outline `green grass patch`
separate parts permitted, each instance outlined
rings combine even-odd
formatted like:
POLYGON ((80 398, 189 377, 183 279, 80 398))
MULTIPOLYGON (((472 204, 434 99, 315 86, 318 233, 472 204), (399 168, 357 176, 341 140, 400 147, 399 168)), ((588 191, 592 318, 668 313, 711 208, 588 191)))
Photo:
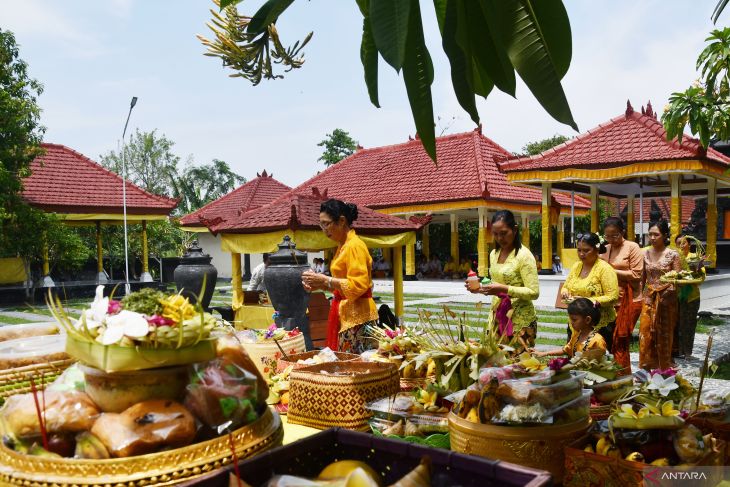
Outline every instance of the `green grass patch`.
POLYGON ((0 315, 0 325, 11 325, 29 323, 34 322, 25 318, 9 316, 4 316, 0 315))
POLYGON ((536 345, 553 345, 557 347, 561 347, 565 345, 566 344, 566 340, 557 339, 551 338, 542 338, 538 337, 536 340, 536 345))
POLYGON ((729 319, 717 316, 712 315, 710 316, 701 316, 698 318, 696 332, 699 333, 705 334, 709 333, 711 328, 715 327, 728 325, 730 321, 729 319))

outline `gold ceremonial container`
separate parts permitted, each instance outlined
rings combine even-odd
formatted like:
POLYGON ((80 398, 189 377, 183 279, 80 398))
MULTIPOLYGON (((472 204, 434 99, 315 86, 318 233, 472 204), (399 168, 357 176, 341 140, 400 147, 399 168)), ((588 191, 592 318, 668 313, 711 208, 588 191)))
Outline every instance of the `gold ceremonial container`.
POLYGON ((448 414, 451 449, 455 451, 500 460, 524 466, 548 471, 552 474, 556 484, 561 484, 564 475, 565 447, 585 434, 591 423, 590 418, 563 425, 527 426, 502 426, 487 424, 478 424, 461 418, 452 412, 448 414))
MULTIPOLYGON (((0 444, 0 482, 4 485, 15 485, 45 487, 96 486, 124 486, 171 485, 194 478, 231 463, 232 455, 229 434, 217 438, 172 450, 125 458, 101 460, 38 457, 17 453, 0 444)), ((232 432, 237 459, 246 458, 273 447, 281 445, 283 437, 283 428, 279 415, 271 408, 267 408, 258 420, 232 432)))

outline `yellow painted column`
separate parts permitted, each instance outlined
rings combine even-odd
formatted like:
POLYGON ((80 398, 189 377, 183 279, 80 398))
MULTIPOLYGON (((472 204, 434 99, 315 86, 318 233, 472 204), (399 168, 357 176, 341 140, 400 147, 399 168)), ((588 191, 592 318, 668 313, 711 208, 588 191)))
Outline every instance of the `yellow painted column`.
POLYGON ((530 242, 529 219, 529 213, 522 213, 521 234, 521 239, 522 245, 529 249, 530 247, 530 242))
POLYGON ((42 274, 44 277, 50 275, 49 251, 47 242, 45 234, 43 235, 42 256, 42 274))
POLYGON ((682 207, 681 206, 681 184, 680 175, 676 174, 671 174, 669 177, 670 181, 671 195, 671 204, 670 227, 671 238, 670 244, 673 248, 675 245, 675 238, 680 234, 682 229, 681 224, 682 207))
POLYGON ((634 195, 627 195, 627 208, 626 231, 627 235, 626 238, 631 241, 635 241, 636 237, 635 226, 635 220, 634 216, 635 210, 634 203, 635 199, 634 195))
POLYGON ((96 221, 96 236, 97 258, 97 273, 99 274, 103 273, 103 252, 101 232, 101 223, 96 221))
POLYGON ((393 258, 394 280, 394 297, 395 315, 398 317, 402 317, 404 313, 403 284, 403 262, 402 253, 403 249, 399 246, 394 248, 393 258))
POLYGON ((564 228, 565 222, 562 214, 558 219, 557 232, 556 239, 557 247, 555 253, 559 256, 562 262, 563 257, 564 241, 564 228))
POLYGON ((410 243, 405 246, 406 262, 406 276, 413 276, 416 274, 415 251, 415 243, 410 243))
POLYGON ((551 185, 547 183, 542 184, 542 205, 541 214, 542 236, 542 257, 541 255, 542 269, 545 271, 552 271, 552 250, 550 217, 551 185))
POLYGON ((450 237, 450 248, 451 256, 454 262, 459 263, 459 238, 458 215, 452 213, 450 216, 450 224, 451 228, 450 237))
POLYGON ((711 263, 712 268, 716 267, 717 250, 716 246, 717 238, 718 219, 717 202, 717 180, 714 178, 708 178, 708 195, 706 217, 706 250, 707 258, 711 263))
POLYGON ((594 185, 590 187, 591 207, 590 215, 591 223, 591 233, 598 233, 600 225, 599 218, 599 206, 598 187, 594 185))
POLYGON ((422 252, 424 256, 430 257, 430 225, 428 224, 423 226, 422 231, 422 252))
POLYGON ((232 271, 232 307, 235 312, 240 309, 243 304, 242 270, 241 257, 241 253, 231 253, 232 271))
POLYGON ((481 276, 485 276, 488 274, 489 258, 489 248, 490 238, 488 226, 488 218, 486 208, 482 207, 478 207, 478 237, 477 248, 478 260, 477 273, 481 276))
POLYGON ((147 223, 144 219, 142 222, 142 231, 141 235, 142 239, 142 273, 149 273, 149 267, 148 263, 149 257, 148 249, 147 230, 147 223))

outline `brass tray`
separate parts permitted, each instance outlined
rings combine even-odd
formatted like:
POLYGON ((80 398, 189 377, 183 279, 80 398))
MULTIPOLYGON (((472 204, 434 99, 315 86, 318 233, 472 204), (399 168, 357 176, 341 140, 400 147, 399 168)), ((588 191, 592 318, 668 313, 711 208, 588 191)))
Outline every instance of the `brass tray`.
MULTIPOLYGON (((229 436, 225 435, 220 437, 173 450, 125 458, 102 460, 34 457, 15 452, 0 444, 0 485, 47 487, 92 486, 96 487, 117 486, 131 487, 153 485, 173 485, 202 475, 231 463, 232 457, 229 436)), ((268 407, 258 420, 233 432, 233 436, 238 460, 246 458, 273 447, 281 445, 283 438, 283 428, 279 414, 268 407)))

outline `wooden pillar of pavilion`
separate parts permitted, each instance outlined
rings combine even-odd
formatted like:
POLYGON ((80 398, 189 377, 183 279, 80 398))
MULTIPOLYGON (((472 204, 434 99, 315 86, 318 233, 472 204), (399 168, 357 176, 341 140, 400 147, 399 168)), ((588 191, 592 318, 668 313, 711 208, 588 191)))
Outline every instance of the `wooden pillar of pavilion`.
POLYGON ((717 261, 717 245, 718 222, 717 199, 717 180, 714 178, 707 178, 708 188, 708 194, 706 216, 706 249, 707 259, 712 263, 710 268, 715 268, 717 261))
POLYGON ((403 247, 399 246, 393 249, 393 271, 394 293, 394 304, 395 308, 394 312, 396 316, 400 318, 403 317, 404 311, 403 282, 403 247))
POLYGON ((591 185, 590 188, 591 210, 590 211, 590 228, 592 233, 598 233, 600 224, 599 221, 599 206, 598 187, 595 185, 591 185))
POLYGON ((670 240, 670 244, 673 248, 675 245, 675 238, 682 232, 681 221, 682 214, 681 195, 681 175, 677 174, 670 174, 669 178, 670 182, 671 200, 670 231, 671 236, 670 240))
POLYGON ((477 244, 478 264, 477 273, 481 276, 486 276, 488 272, 489 262, 489 243, 491 239, 490 230, 488 226, 488 218, 487 209, 484 207, 478 207, 478 240, 477 244))
POLYGON ((232 288, 232 308, 234 312, 241 308, 243 304, 242 270, 241 255, 240 253, 231 253, 232 271, 232 282, 231 280, 232 288))
POLYGON ((634 196, 635 195, 631 194, 627 196, 627 204, 626 211, 627 209, 626 228, 626 238, 631 241, 635 241, 636 239, 635 223, 634 210, 634 196))
POLYGON ((96 224, 96 240, 97 262, 97 283, 104 283, 108 281, 106 274, 103 267, 103 251, 101 231, 101 222, 97 221, 96 224))
POLYGON ((541 258, 542 268, 542 273, 552 273, 552 234, 550 221, 551 183, 542 183, 542 201, 541 214, 542 236, 542 254, 541 258))
POLYGON ((530 241, 529 218, 529 213, 521 213, 521 237, 522 245, 529 249, 530 247, 530 241))
POLYGON ((459 261, 459 222, 458 215, 453 212, 450 216, 450 252, 453 262, 458 263, 459 261))
POLYGON ((140 277, 140 282, 152 282, 153 280, 151 275, 149 272, 149 254, 148 249, 147 228, 147 224, 146 220, 142 220, 142 230, 141 234, 142 246, 142 273, 140 277))

